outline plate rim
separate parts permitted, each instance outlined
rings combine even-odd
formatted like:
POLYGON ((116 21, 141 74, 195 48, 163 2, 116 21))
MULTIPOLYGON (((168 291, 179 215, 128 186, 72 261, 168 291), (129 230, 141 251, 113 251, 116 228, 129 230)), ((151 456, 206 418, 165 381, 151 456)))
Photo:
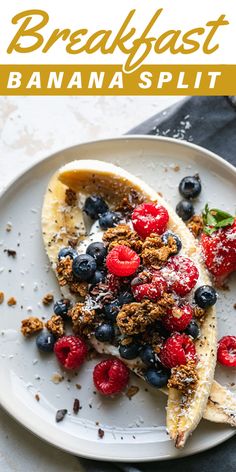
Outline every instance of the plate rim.
POLYGON ((129 134, 121 136, 117 136, 106 138, 80 142, 80 143, 57 150, 52 153, 45 156, 41 157, 18 173, 5 185, 0 192, 0 199, 9 190, 12 185, 35 167, 39 166, 44 163, 48 161, 59 154, 67 151, 71 151, 81 146, 93 145, 97 143, 103 143, 113 141, 121 141, 144 140, 153 141, 151 140, 161 141, 186 147, 208 155, 212 160, 216 160, 220 163, 222 167, 226 167, 229 171, 230 169, 236 176, 236 167, 216 153, 194 143, 183 140, 178 139, 169 137, 140 134, 129 134))
MULTIPOLYGON (((39 167, 56 156, 64 152, 76 150, 80 147, 118 141, 138 141, 142 140, 153 141, 168 143, 181 147, 189 148, 190 150, 194 150, 209 157, 212 161, 216 161, 224 168, 231 171, 236 176, 236 168, 217 154, 203 147, 190 142, 173 138, 160 136, 153 136, 138 134, 139 135, 132 134, 122 136, 99 139, 79 143, 56 151, 50 154, 40 158, 28 166, 22 171, 16 174, 16 176, 7 183, 0 192, 0 198, 3 198, 19 180, 36 168, 39 167)), ((68 453, 75 454, 76 456, 101 461, 107 461, 128 462, 130 463, 137 462, 137 458, 131 457, 123 459, 119 456, 112 455, 112 458, 100 453, 99 457, 94 456, 93 453, 77 451, 72 447, 63 446, 62 442, 58 445, 58 439, 48 438, 43 437, 39 427, 37 431, 37 424, 34 429, 30 421, 25 421, 13 406, 11 409, 8 403, 1 399, 0 404, 4 411, 31 433, 46 443, 52 445, 57 448, 68 453)), ((138 458, 139 462, 146 462, 177 459, 189 456, 208 450, 217 446, 235 435, 236 431, 233 429, 225 433, 225 437, 217 440, 213 443, 200 448, 197 444, 188 451, 182 450, 179 456, 170 455, 138 458)))

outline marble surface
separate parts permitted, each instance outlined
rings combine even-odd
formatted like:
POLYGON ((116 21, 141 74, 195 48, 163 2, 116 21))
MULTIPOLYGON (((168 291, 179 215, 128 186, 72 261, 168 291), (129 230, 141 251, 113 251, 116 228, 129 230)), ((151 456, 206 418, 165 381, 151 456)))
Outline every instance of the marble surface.
MULTIPOLYGON (((0 97, 0 191, 11 180, 31 164, 60 149, 85 141, 103 138, 119 136, 161 110, 180 99, 180 97, 13 97, 0 97)), ((35 437, 19 425, 2 410, 0 410, 0 472, 44 472, 84 471, 77 458, 54 448, 35 437)))

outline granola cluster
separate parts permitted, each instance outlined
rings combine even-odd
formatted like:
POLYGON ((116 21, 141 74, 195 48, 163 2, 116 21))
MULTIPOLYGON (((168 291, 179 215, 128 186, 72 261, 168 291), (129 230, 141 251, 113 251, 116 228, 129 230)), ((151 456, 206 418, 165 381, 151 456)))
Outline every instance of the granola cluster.
POLYGON ((47 306, 48 305, 49 305, 53 302, 54 298, 53 294, 49 293, 45 295, 42 300, 42 303, 47 306))
POLYGON ((129 247, 135 251, 135 252, 140 253, 142 249, 142 242, 136 232, 131 230, 131 228, 127 225, 120 224, 115 227, 109 229, 104 233, 103 238, 104 243, 108 246, 108 251, 109 251, 118 245, 124 245, 129 247))
POLYGON ((159 354, 162 346, 163 344, 163 339, 159 333, 159 332, 153 330, 151 325, 150 328, 150 329, 145 332, 142 336, 142 342, 151 346, 156 354, 159 354))
POLYGON ((70 283, 70 291, 73 293, 77 294, 81 297, 85 297, 88 291, 88 283, 84 281, 79 282, 77 281, 70 283))
POLYGON ((74 277, 72 269, 72 262, 71 258, 68 256, 59 261, 56 269, 58 277, 59 285, 63 287, 64 286, 68 284, 70 289, 71 293, 75 293, 82 297, 85 297, 88 291, 88 283, 84 281, 79 281, 74 277))
POLYGON ((197 306, 194 306, 193 309, 194 318, 195 318, 201 323, 203 322, 206 315, 206 311, 203 309, 197 306))
POLYGON ((62 317, 57 315, 53 315, 47 322, 45 325, 48 330, 57 337, 61 337, 63 336, 65 332, 64 325, 64 321, 62 317))
POLYGON ((187 396, 191 395, 195 389, 198 381, 198 376, 196 370, 196 364, 194 361, 190 361, 185 365, 181 365, 171 369, 171 376, 167 384, 168 388, 174 388, 180 391, 187 396))
POLYGON ((188 228, 194 236, 196 238, 198 238, 202 232, 203 230, 204 225, 202 216, 200 215, 195 215, 188 221, 187 226, 188 228))
POLYGON ((108 246, 108 252, 118 245, 124 245, 129 247, 137 253, 141 255, 142 261, 145 266, 159 269, 169 257, 177 252, 176 242, 172 236, 169 236, 167 244, 164 243, 159 235, 154 233, 147 237, 144 242, 140 238, 136 232, 131 230, 129 226, 124 224, 120 224, 113 228, 110 228, 104 233, 103 238, 104 243, 108 246))
POLYGON ((17 301, 15 297, 11 296, 7 301, 8 306, 13 306, 17 304, 17 301))
POLYGON ((115 211, 119 212, 126 218, 130 218, 131 215, 136 206, 144 202, 144 197, 139 195, 134 189, 131 189, 128 195, 122 199, 115 209, 115 211))
POLYGON ((74 334, 87 335, 92 331, 95 325, 96 321, 96 313, 94 309, 89 310, 84 303, 76 303, 70 311, 69 309, 68 316, 71 318, 72 322, 72 327, 74 334))
POLYGON ((139 303, 138 302, 134 302, 123 306, 120 312, 118 313, 116 322, 122 334, 131 335, 139 334, 145 332, 148 326, 154 323, 158 319, 166 313, 167 308, 174 304, 174 300, 172 296, 166 293, 155 303, 154 303, 149 300, 145 300, 139 303))
POLYGON ((167 244, 164 244, 160 236, 156 234, 152 234, 146 238, 145 242, 143 243, 141 255, 144 265, 149 267, 151 266, 157 269, 161 267, 162 265, 169 257, 177 252, 176 242, 172 236, 169 236, 167 244))
POLYGON ((29 336, 43 329, 43 323, 39 318, 35 317, 30 317, 21 321, 21 333, 25 336, 29 336))
POLYGON ((73 282, 74 276, 73 278, 72 265, 72 261, 70 257, 68 256, 64 258, 63 258, 57 263, 57 267, 56 269, 58 277, 59 284, 60 286, 64 286, 73 282))

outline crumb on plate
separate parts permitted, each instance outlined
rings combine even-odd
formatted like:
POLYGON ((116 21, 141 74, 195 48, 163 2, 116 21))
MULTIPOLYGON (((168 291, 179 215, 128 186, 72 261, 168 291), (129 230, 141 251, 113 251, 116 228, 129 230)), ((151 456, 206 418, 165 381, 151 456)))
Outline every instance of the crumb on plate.
POLYGON ((42 300, 42 303, 47 306, 48 305, 52 303, 54 299, 54 298, 53 294, 49 293, 45 295, 42 300))
POLYGON ((100 439, 103 439, 105 433, 104 430, 103 431, 100 427, 98 430, 98 435, 100 439))
POLYGON ((56 412, 56 416, 55 418, 57 423, 62 421, 66 415, 68 411, 67 409, 61 409, 56 412))
POLYGON ((128 389, 126 393, 126 395, 129 399, 130 401, 131 399, 131 398, 139 392, 139 387, 134 385, 131 385, 128 389))
POLYGON ((8 306, 13 306, 17 304, 17 302, 15 298, 15 296, 14 298, 13 296, 9 298, 7 302, 8 306))

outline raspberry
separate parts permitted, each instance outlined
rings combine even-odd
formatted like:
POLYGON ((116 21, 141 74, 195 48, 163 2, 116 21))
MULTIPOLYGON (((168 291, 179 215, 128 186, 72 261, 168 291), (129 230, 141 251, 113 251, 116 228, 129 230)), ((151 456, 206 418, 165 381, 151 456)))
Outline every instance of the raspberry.
POLYGON ((74 369, 79 367, 84 361, 88 351, 87 346, 84 341, 80 338, 76 336, 63 336, 55 343, 54 348, 54 352, 59 362, 67 369, 74 369))
POLYGON ((174 291, 180 296, 184 296, 190 292, 195 286, 199 276, 199 272, 197 268, 192 261, 188 258, 181 256, 175 256, 170 259, 166 266, 162 269, 162 273, 168 283, 169 288, 174 291))
POLYGON ((168 331, 172 332, 176 331, 180 331, 180 332, 185 330, 191 321, 193 316, 193 311, 192 307, 188 304, 186 304, 182 306, 181 307, 175 306, 171 308, 168 310, 166 316, 162 317, 162 322, 164 326, 168 331))
POLYGON ((129 379, 129 371, 123 362, 118 359, 108 359, 101 362, 95 366, 93 373, 93 378, 94 384, 97 390, 102 394, 108 396, 114 394, 120 393, 124 388, 127 384, 129 379))
POLYGON ((110 273, 117 276, 122 277, 130 276, 135 273, 138 268, 140 264, 140 259, 138 255, 134 251, 128 247, 124 245, 118 245, 111 250, 108 255, 106 259, 106 265, 110 273))
POLYGON ((226 228, 222 228, 215 232, 210 236, 204 233, 202 235, 201 240, 201 244, 205 263, 208 269, 214 276, 219 277, 225 277, 231 273, 231 272, 236 271, 236 218, 232 226, 227 226, 226 228))
POLYGON ((219 363, 225 366, 230 367, 236 367, 236 336, 223 336, 219 342, 218 346, 217 359, 219 363))
POLYGON ((195 346, 193 342, 189 336, 185 334, 180 334, 176 333, 169 337, 165 343, 159 355, 161 363, 167 368, 171 369, 172 368, 180 365, 184 365, 190 360, 196 360, 196 353, 195 346))
POLYGON ((168 212, 163 206, 152 203, 145 203, 136 207, 132 215, 132 221, 134 228, 138 235, 144 239, 152 233, 156 233, 160 235, 166 230, 167 225, 169 218, 168 212))
MULTIPOLYGON (((132 285, 132 291, 135 298, 138 302, 142 301, 145 297, 146 298, 150 300, 155 301, 162 296, 165 291, 167 290, 167 283, 163 276, 159 273, 155 273, 154 276, 153 274, 149 283, 139 283, 135 284, 135 279, 133 280, 132 285)), ((137 282, 142 279, 138 278, 137 282)))

